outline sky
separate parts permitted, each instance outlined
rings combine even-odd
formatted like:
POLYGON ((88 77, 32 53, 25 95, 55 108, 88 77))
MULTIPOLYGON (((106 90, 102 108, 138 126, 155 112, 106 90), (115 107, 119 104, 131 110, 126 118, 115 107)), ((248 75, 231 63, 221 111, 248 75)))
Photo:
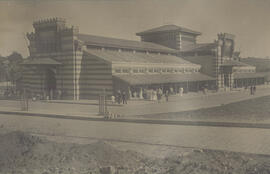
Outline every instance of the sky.
POLYGON ((112 37, 133 40, 141 40, 135 33, 163 25, 168 24, 173 24, 202 32, 202 35, 198 38, 198 42, 202 43, 207 42, 212 42, 217 38, 217 34, 221 32, 231 33, 236 35, 236 50, 241 52, 241 57, 263 57, 270 56, 270 20, 268 19, 270 15, 270 0, 87 0, 22 0, 18 1, 12 0, 7 1, 0 0, 0 55, 6 56, 15 51, 19 52, 26 58, 29 54, 27 46, 28 42, 25 36, 27 32, 33 32, 32 22, 38 20, 53 17, 59 17, 66 18, 68 25, 78 26, 81 33, 112 37))

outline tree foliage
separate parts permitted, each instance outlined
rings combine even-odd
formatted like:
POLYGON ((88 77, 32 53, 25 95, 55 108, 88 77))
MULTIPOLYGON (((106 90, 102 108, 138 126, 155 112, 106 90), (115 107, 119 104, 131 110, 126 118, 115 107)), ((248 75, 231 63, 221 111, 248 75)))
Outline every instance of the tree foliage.
POLYGON ((9 55, 10 56, 5 57, 1 57, 0 55, 0 81, 11 81, 14 85, 20 78, 21 80, 22 74, 22 70, 20 64, 21 62, 22 64, 23 59, 22 55, 16 52, 14 52, 9 55))

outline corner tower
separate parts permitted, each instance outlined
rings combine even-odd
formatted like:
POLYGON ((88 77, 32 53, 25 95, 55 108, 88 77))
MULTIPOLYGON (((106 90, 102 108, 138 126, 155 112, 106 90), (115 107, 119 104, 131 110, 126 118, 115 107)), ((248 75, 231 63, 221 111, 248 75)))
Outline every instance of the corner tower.
MULTIPOLYGON (((67 50, 67 41, 69 41, 68 45, 72 44, 73 46, 73 39, 69 39, 67 38, 72 38, 74 34, 78 33, 78 29, 74 27, 67 27, 66 24, 66 20, 61 18, 51 18, 49 19, 41 20, 33 22, 34 32, 30 33, 27 33, 27 37, 29 41, 30 42, 29 47, 30 56, 37 54, 51 53, 60 52, 66 50, 67 50)), ((74 47, 68 47, 71 51, 74 47)))
POLYGON ((24 86, 34 93, 49 96, 53 99, 57 99, 57 93, 61 91, 66 99, 72 99, 76 100, 79 99, 80 92, 79 79, 81 67, 82 52, 79 47, 77 36, 79 31, 78 27, 70 27, 66 26, 66 20, 61 18, 52 18, 48 19, 33 22, 34 32, 27 33, 27 37, 29 41, 29 49, 30 57, 24 65, 25 72, 24 75, 24 86))

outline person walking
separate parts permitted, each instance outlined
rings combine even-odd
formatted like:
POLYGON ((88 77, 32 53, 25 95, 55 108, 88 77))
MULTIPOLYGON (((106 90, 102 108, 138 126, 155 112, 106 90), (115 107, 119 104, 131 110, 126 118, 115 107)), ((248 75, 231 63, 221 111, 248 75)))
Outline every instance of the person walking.
POLYGON ((250 86, 250 95, 253 95, 253 86, 250 86))

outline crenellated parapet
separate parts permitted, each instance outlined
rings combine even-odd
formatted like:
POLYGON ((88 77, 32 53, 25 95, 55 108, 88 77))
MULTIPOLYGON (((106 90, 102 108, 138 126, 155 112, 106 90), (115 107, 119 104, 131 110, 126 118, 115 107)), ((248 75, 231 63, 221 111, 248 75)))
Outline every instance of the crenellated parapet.
POLYGON ((40 20, 33 22, 34 32, 30 33, 27 33, 27 37, 30 43, 29 47, 29 51, 31 51, 35 50, 35 52, 40 53, 52 53, 70 50, 73 50, 73 44, 74 36, 76 36, 79 32, 79 28, 74 26, 70 27, 66 26, 66 20, 62 18, 54 17, 56 18, 52 18, 40 20))
POLYGON ((60 28, 64 28, 66 23, 66 20, 62 18, 60 18, 54 17, 56 18, 52 18, 35 21, 33 24, 33 27, 36 29, 45 28, 54 26, 58 26, 60 28))

